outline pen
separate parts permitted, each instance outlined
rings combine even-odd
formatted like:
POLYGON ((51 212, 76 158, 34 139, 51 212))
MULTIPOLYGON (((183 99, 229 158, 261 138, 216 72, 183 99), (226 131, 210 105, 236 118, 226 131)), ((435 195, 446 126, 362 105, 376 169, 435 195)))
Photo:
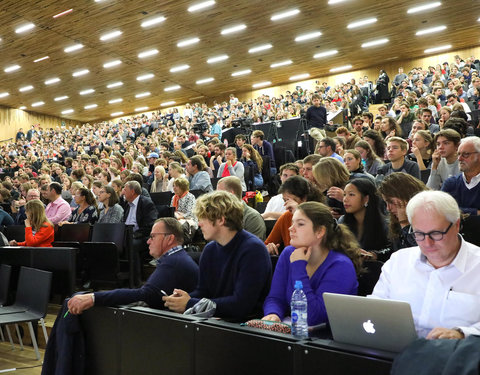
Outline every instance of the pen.
POLYGON ((66 317, 70 311, 68 309, 67 312, 64 314, 64 318, 66 318, 66 317))

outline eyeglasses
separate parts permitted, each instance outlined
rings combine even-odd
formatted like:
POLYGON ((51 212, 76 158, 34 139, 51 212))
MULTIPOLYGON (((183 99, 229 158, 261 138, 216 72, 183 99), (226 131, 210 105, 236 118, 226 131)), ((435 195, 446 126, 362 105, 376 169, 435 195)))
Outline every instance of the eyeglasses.
POLYGON ((460 158, 460 157, 464 159, 466 159, 470 157, 470 155, 478 153, 479 152, 460 152, 462 153, 458 153, 458 158, 460 158))
POLYGON ((453 224, 452 222, 448 227, 444 232, 440 231, 433 231, 426 233, 418 231, 412 231, 410 227, 410 229, 409 234, 414 237, 417 242, 420 241, 424 241, 427 235, 432 241, 439 241, 443 240, 445 234, 449 231, 453 224))
POLYGON ((160 232, 158 233, 151 233, 149 236, 149 238, 153 240, 154 239, 156 235, 163 235, 168 236, 166 235, 170 235, 173 233, 164 233, 160 232))

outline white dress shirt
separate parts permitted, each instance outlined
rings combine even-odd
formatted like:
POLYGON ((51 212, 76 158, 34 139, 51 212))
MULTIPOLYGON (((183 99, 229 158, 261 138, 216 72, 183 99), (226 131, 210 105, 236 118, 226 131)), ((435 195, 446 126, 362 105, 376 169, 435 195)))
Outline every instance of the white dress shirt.
POLYGON ((125 223, 127 225, 133 225, 133 230, 134 232, 138 230, 139 228, 137 221, 136 216, 137 207, 139 199, 140 196, 138 196, 130 203, 128 203, 130 207, 129 210, 125 223))
POLYGON ((285 204, 282 194, 278 194, 278 195, 273 196, 268 202, 265 210, 264 213, 272 212, 276 212, 283 213, 286 211, 284 204, 285 204))
POLYGON ((463 240, 459 234, 461 241, 461 247, 456 257, 449 265, 436 269, 432 266, 421 252, 419 246, 399 250, 392 255, 382 268, 382 273, 370 297, 403 301, 408 302, 411 307, 416 328, 419 336, 425 337, 434 327, 453 328, 460 328, 466 336, 473 334, 480 335, 480 248, 463 240))

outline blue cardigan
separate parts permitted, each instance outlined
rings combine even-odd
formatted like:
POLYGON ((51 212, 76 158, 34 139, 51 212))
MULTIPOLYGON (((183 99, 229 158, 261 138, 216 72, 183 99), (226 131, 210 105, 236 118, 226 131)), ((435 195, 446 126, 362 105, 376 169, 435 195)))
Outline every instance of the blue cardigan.
POLYGON ((271 275, 271 262, 265 246, 259 238, 241 229, 227 245, 223 246, 214 241, 207 244, 203 251, 200 261, 200 273, 198 286, 195 291, 190 294, 191 298, 187 304, 187 308, 191 307, 202 298, 209 298, 217 304, 215 316, 225 318, 244 321, 254 313, 261 313, 261 307, 268 292, 271 275))
POLYGON ((357 293, 358 284, 355 269, 351 260, 344 254, 331 250, 324 261, 318 268, 310 279, 306 271, 307 261, 300 260, 290 263, 290 256, 296 248, 289 246, 284 249, 279 258, 273 278, 270 292, 265 301, 264 308, 264 315, 273 314, 277 315, 283 320, 285 316, 290 316, 290 302, 296 280, 301 280, 303 285, 303 290, 307 296, 308 322, 309 326, 321 324, 328 321, 322 294, 326 292, 356 295, 357 293))
POLYGON ((477 215, 477 211, 480 210, 480 184, 477 184, 474 188, 470 189, 467 188, 463 179, 463 172, 461 174, 447 178, 444 182, 442 186, 441 190, 448 193, 453 197, 454 197, 463 213, 468 213, 472 215, 477 215))
POLYGON ((170 255, 166 254, 158 259, 156 269, 141 288, 135 289, 119 289, 94 293, 96 306, 112 306, 142 301, 146 302, 151 308, 164 309, 161 290, 165 291, 168 295, 172 294, 175 287, 186 291, 190 291, 194 289, 196 285, 198 277, 198 266, 186 252, 185 250, 181 250, 170 255))

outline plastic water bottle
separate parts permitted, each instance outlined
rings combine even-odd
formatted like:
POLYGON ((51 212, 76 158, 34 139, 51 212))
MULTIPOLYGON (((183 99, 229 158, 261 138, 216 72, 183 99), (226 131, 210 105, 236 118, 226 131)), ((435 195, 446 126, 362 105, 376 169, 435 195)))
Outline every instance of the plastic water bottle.
POLYGON ((291 314, 292 322, 291 327, 293 336, 299 338, 308 338, 307 306, 307 299, 305 294, 303 291, 303 283, 298 279, 295 283, 295 289, 292 295, 291 302, 291 314))

